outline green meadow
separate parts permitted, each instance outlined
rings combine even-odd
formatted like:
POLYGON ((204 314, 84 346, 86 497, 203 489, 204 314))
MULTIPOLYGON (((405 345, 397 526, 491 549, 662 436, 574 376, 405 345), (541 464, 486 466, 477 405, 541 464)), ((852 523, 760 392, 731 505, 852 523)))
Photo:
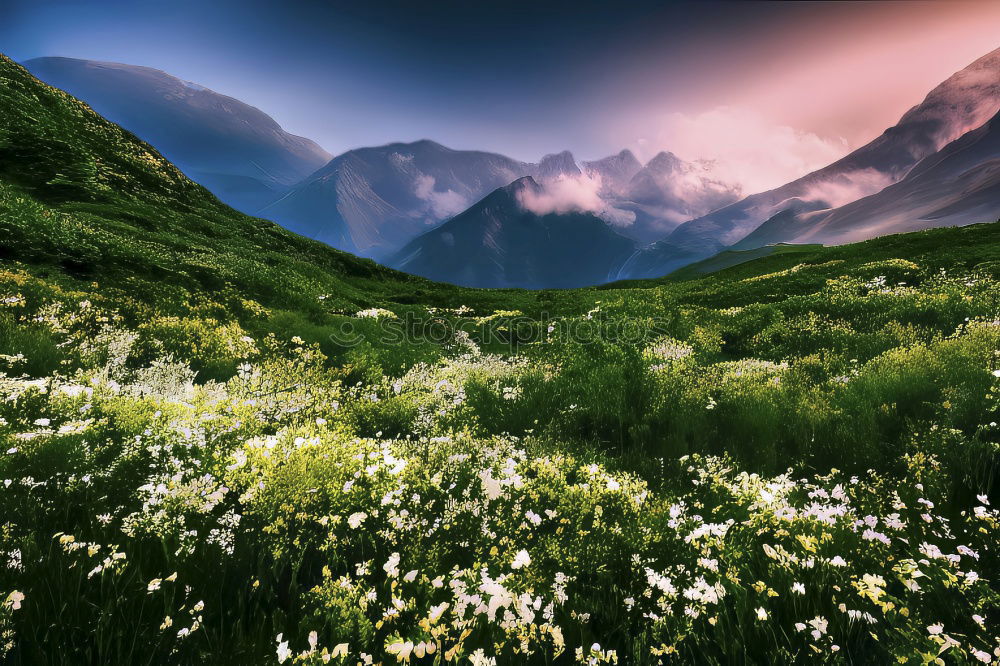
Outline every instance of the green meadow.
POLYGON ((565 291, 474 290, 438 284, 380 267, 228 209, 139 140, 4 58, 0 60, 0 662, 19 664, 349 664, 988 663, 1000 654, 998 466, 1000 429, 1000 223, 933 230, 836 247, 786 246, 748 256, 723 256, 658 280, 565 291))

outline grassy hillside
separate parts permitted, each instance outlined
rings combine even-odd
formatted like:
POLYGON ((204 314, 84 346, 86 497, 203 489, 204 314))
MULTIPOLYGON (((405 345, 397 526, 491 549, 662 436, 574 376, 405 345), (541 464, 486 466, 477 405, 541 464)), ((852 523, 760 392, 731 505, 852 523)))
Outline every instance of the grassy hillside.
POLYGON ((3 59, 0 69, 0 653, 6 663, 423 663, 871 663, 990 662, 1000 647, 997 486, 1000 349, 1000 224, 925 232, 835 248, 789 248, 702 277, 568 291, 465 290, 400 275, 233 212, 183 177, 147 146, 3 59))
POLYGON ((1000 225, 987 223, 960 228, 933 229, 912 233, 889 235, 857 243, 839 246, 779 244, 750 250, 730 250, 673 272, 665 279, 676 281, 693 279, 711 274, 717 278, 730 279, 757 275, 769 269, 785 268, 800 263, 816 264, 828 261, 844 261, 850 265, 905 256, 931 266, 972 269, 981 268, 992 270, 991 264, 1000 260, 1000 225), (718 273, 763 257, 773 257, 768 261, 758 261, 742 269, 736 268, 723 274, 718 273))
POLYGON ((691 264, 669 274, 669 279, 676 280, 685 280, 697 278, 757 259, 774 254, 793 253, 797 254, 814 251, 821 246, 817 245, 803 245, 775 244, 747 250, 725 250, 712 257, 691 264))

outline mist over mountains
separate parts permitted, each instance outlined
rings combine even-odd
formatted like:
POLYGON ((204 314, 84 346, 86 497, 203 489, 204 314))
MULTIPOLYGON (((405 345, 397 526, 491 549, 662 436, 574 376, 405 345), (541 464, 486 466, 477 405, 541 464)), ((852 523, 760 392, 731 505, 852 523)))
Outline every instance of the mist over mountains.
POLYGON ((643 243, 657 239, 681 221, 736 199, 735 190, 698 173, 700 166, 687 164, 673 157, 668 165, 659 156, 643 167, 629 150, 599 161, 579 163, 569 151, 544 156, 536 163, 521 162, 496 153, 452 149, 428 140, 352 150, 334 159, 263 210, 259 213, 297 232, 347 250, 377 258, 390 256, 406 243, 466 209, 496 189, 526 176, 542 187, 524 200, 535 214, 589 212, 601 217, 621 234, 643 243))
POLYGON ((735 249, 747 249, 780 242, 842 244, 884 235, 933 227, 957 226, 1000 218, 1000 113, 984 125, 967 133, 921 161, 899 181, 874 194, 832 209, 786 211, 769 219, 735 245, 735 249))
POLYGON ((622 206, 634 212, 637 220, 629 235, 642 242, 651 242, 659 239, 682 223, 733 202, 738 199, 742 191, 740 185, 725 182, 713 174, 713 163, 707 161, 685 162, 672 153, 661 151, 631 178, 624 192, 622 206))
POLYGON ((493 153, 453 150, 427 140, 352 150, 337 157, 263 209, 260 213, 294 231, 342 249, 366 255, 392 251, 443 220, 459 213, 493 189, 507 184, 529 171, 529 165, 493 153))
POLYGON ((773 190, 749 196, 735 203, 680 225, 664 239, 644 250, 623 267, 622 277, 658 277, 689 263, 705 258, 741 240, 766 220, 787 210, 833 208, 875 193, 899 180, 921 160, 933 154, 968 131, 982 125, 1000 110, 1000 48, 964 68, 933 89, 922 102, 903 115, 899 122, 874 140, 830 165, 773 190))
POLYGON ((527 163, 493 152, 453 149, 430 140, 360 148, 332 157, 311 140, 289 134, 261 110, 151 68, 64 58, 38 58, 25 63, 39 78, 70 92, 153 145, 224 202, 321 242, 433 279, 474 286, 569 287, 620 279, 658 277, 730 247, 749 249, 773 243, 802 242, 844 243, 901 231, 986 221, 1000 217, 996 180, 998 149, 994 117, 1000 109, 1000 48, 946 79, 879 137, 832 164, 772 190, 746 195, 739 183, 727 182, 711 160, 686 161, 664 150, 644 164, 628 149, 598 160, 578 161, 568 149, 527 163))

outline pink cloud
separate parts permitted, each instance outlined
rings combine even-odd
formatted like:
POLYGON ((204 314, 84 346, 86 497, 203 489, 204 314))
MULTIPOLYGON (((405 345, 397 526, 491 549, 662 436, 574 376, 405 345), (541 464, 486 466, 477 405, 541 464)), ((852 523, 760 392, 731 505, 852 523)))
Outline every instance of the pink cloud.
POLYGON ((880 191, 894 182, 892 176, 871 168, 854 171, 844 174, 835 180, 826 181, 813 185, 801 198, 808 201, 823 201, 833 208, 839 207, 880 191))
POLYGON ((850 149, 845 140, 825 138, 812 133, 772 123, 753 111, 735 107, 721 106, 695 115, 672 113, 664 118, 658 138, 655 142, 656 149, 670 150, 687 161, 708 160, 715 162, 711 174, 720 181, 739 184, 745 193, 755 193, 779 186, 829 164, 847 153, 850 149))

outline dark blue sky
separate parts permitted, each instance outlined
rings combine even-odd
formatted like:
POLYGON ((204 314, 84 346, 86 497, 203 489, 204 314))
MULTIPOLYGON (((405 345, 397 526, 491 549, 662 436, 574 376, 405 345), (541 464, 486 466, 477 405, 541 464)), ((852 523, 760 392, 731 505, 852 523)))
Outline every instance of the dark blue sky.
POLYGON ((852 145, 879 131, 941 78, 975 58, 992 38, 996 3, 754 3, 530 2, 374 2, 223 0, 0 0, 0 49, 17 60, 50 54, 149 65, 249 102, 275 117, 286 129, 315 139, 331 152, 390 141, 431 138, 454 147, 491 149, 533 161, 544 153, 570 148, 582 159, 596 158, 627 146, 642 152, 669 146, 670 138, 658 124, 667 113, 695 115, 720 107, 747 109, 769 122, 852 145), (873 58, 872 69, 881 76, 870 88, 891 98, 880 103, 858 93, 858 104, 840 94, 835 109, 823 95, 829 82, 816 81, 816 90, 803 90, 800 108, 770 102, 786 79, 801 88, 801 69, 815 62, 832 66, 875 36, 885 49, 893 48, 893 39, 916 52, 927 31, 946 31, 953 22, 961 34, 939 66, 907 67, 908 51, 884 51, 873 58))

